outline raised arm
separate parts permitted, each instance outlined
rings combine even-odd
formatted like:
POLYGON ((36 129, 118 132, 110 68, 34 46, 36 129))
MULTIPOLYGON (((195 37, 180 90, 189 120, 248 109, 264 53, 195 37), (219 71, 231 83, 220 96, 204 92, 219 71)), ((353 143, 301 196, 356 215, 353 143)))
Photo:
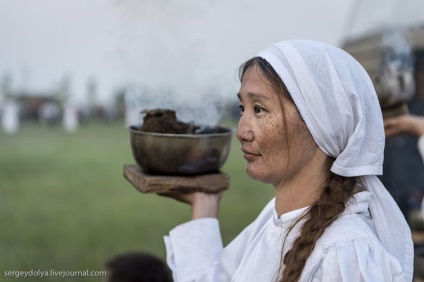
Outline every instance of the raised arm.
POLYGON ((388 118, 384 120, 384 124, 386 137, 388 137, 400 134, 410 134, 418 137, 424 135, 424 117, 420 116, 411 115, 403 115, 396 117, 388 118))

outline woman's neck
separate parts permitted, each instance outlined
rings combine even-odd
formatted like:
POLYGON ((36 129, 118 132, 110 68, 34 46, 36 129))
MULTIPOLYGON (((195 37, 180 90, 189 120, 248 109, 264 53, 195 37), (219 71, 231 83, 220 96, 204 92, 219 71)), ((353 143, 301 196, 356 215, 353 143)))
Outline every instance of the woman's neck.
POLYGON ((277 185, 274 185, 275 205, 276 210, 279 217, 283 214, 288 212, 309 206, 318 200, 327 182, 330 172, 332 161, 329 157, 325 156, 325 158, 320 158, 301 170, 294 176, 289 179, 282 182, 277 185))
POLYGON ((285 213, 292 211, 309 206, 318 200, 320 196, 321 190, 318 186, 313 187, 309 186, 300 186, 303 184, 299 184, 299 186, 285 186, 280 188, 276 188, 274 192, 275 194, 275 206, 278 217, 285 213))

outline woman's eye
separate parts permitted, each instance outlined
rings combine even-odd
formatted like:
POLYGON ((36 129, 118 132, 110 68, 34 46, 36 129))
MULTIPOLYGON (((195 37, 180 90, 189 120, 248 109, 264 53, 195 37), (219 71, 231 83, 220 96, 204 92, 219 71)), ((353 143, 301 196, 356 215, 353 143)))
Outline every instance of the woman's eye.
POLYGON ((240 105, 239 104, 240 114, 240 115, 243 114, 244 110, 244 106, 240 105))
POLYGON ((254 107, 254 111, 257 115, 258 114, 264 111, 262 107, 255 105, 254 107))

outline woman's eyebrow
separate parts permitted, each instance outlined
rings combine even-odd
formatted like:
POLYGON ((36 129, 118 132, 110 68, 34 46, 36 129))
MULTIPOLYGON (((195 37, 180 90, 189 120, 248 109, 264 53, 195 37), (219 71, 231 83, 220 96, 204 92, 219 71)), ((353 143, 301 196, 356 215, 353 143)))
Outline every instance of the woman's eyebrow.
MULTIPOLYGON (((247 96, 252 99, 265 100, 270 100, 269 97, 267 97, 261 94, 250 92, 249 93, 248 91, 247 96)), ((237 93, 237 98, 238 96, 239 100, 242 100, 242 98, 240 94, 241 93, 237 93)))

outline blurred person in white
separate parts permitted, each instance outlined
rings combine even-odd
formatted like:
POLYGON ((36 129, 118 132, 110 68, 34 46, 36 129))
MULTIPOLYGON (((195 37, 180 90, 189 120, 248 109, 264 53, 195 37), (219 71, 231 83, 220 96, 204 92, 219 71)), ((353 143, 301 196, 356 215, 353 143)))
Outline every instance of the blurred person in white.
POLYGON ((273 185, 275 196, 264 208, 257 218, 248 226, 227 246, 223 248, 219 227, 218 212, 221 194, 194 193, 174 195, 175 199, 192 205, 192 220, 176 227, 164 238, 167 252, 167 260, 175 281, 343 281, 413 281, 413 244, 409 227, 396 203, 376 175, 381 174, 385 139, 381 110, 371 80, 361 65, 346 52, 336 47, 314 41, 293 40, 280 42, 270 46, 242 65, 240 69, 241 86, 239 94, 241 114, 237 134, 247 164, 246 172, 253 179, 273 185))
MULTIPOLYGON (((418 137, 418 150, 424 162, 424 117, 422 116, 407 114, 403 115, 384 119, 384 124, 386 137, 397 136, 395 135, 406 134, 412 135, 418 137)), ((424 221, 424 196, 421 202, 421 216, 424 221)))

